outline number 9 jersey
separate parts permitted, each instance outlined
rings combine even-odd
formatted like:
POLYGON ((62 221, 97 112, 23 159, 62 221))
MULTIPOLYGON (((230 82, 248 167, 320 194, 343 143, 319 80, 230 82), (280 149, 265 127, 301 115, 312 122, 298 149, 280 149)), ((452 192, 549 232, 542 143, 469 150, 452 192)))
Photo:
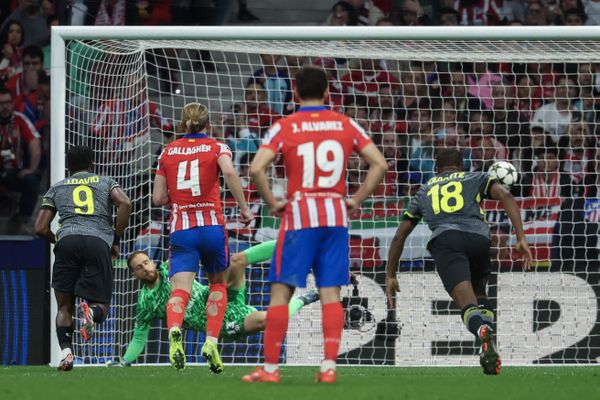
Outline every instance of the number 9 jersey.
POLYGON ((159 159, 157 174, 166 177, 168 191, 171 204, 171 233, 181 230, 204 226, 224 225, 220 198, 219 167, 217 161, 221 156, 233 156, 228 146, 202 133, 188 134, 164 147, 159 159))
POLYGON ((424 184, 413 198, 403 216, 407 219, 418 221, 422 218, 426 221, 432 232, 430 241, 444 231, 453 230, 475 233, 489 238, 489 227, 485 219, 485 214, 479 205, 483 198, 490 198, 490 190, 496 180, 485 173, 479 172, 450 172, 437 175, 424 184))
POLYGON ((352 119, 321 106, 314 107, 302 107, 295 113, 276 122, 269 130, 263 142, 263 148, 267 148, 276 154, 282 154, 288 181, 287 188, 287 198, 289 202, 282 224, 284 230, 294 230, 321 227, 347 227, 347 220, 345 200, 347 190, 346 185, 346 166, 351 153, 359 152, 372 141, 362 128, 352 119))
POLYGON ((70 235, 82 235, 98 237, 107 243, 110 249, 113 243, 114 236, 113 223, 113 211, 110 193, 120 185, 114 179, 88 172, 78 172, 52 185, 42 199, 42 208, 54 210, 59 214, 59 228, 57 232, 58 240, 70 235))

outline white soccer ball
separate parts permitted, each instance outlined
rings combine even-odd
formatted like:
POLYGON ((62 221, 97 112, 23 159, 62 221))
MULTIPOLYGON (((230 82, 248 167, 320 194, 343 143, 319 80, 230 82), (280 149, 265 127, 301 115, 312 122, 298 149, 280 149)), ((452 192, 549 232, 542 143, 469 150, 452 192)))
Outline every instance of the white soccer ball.
POLYGON ((488 172, 490 176, 496 179, 504 186, 509 189, 517 182, 518 178, 518 173, 515 167, 510 163, 506 161, 498 161, 493 164, 490 168, 488 172))

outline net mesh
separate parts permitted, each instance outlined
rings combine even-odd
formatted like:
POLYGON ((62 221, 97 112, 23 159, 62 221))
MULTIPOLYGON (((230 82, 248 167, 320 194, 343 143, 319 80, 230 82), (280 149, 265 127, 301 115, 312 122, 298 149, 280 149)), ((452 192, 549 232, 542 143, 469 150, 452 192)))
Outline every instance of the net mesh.
MULTIPOLYGON (((495 309, 498 346, 505 364, 559 363, 591 363, 600 357, 600 326, 598 322, 598 224, 599 214, 596 136, 600 43, 595 41, 337 41, 67 40, 67 104, 66 147, 82 143, 94 148, 98 171, 116 178, 133 201, 133 214, 122 245, 122 258, 137 249, 147 250, 156 261, 168 259, 168 209, 151 206, 151 186, 159 150, 174 138, 182 105, 194 100, 205 104, 211 113, 211 135, 228 143, 257 220, 249 229, 237 224, 238 209, 227 190, 222 191, 231 253, 276 237, 278 222, 268 214, 248 178, 248 166, 271 122, 296 109, 293 76, 302 64, 314 63, 325 67, 330 81, 328 105, 353 118, 366 129, 384 154, 390 167, 383 182, 359 212, 351 215, 351 267, 355 282, 342 290, 346 319, 339 361, 369 365, 476 365, 478 346, 461 321, 460 314, 442 286, 425 246, 430 232, 425 224, 419 224, 406 244, 399 275, 401 290, 392 309, 385 304, 385 264, 390 244, 409 196, 433 174, 433 158, 436 148, 454 146, 463 150, 468 170, 487 170, 495 160, 508 160, 518 169, 520 181, 512 189, 518 200, 535 260, 535 271, 526 273, 512 247, 514 240, 508 218, 500 206, 488 200, 481 203, 492 230, 492 273, 489 280, 489 295, 495 309)), ((109 319, 101 325, 90 344, 76 339, 75 351, 79 363, 101 363, 124 354, 134 327, 138 283, 132 279, 122 259, 116 263, 114 295, 109 319)), ((292 318, 283 353, 288 364, 317 364, 323 355, 319 305, 309 305, 292 318)), ((262 335, 223 344, 224 362, 255 363, 262 359, 262 335)), ((247 268, 248 302, 262 310, 268 303, 267 263, 247 268)), ((162 321, 156 321, 145 350, 137 363, 168 363, 168 343, 162 321)), ((366 166, 357 156, 350 159, 347 181, 350 194, 357 189, 366 175, 366 166)), ((186 332, 187 362, 199 362, 203 333, 186 332)), ((285 196, 285 175, 279 166, 271 171, 271 183, 276 196, 285 196)))

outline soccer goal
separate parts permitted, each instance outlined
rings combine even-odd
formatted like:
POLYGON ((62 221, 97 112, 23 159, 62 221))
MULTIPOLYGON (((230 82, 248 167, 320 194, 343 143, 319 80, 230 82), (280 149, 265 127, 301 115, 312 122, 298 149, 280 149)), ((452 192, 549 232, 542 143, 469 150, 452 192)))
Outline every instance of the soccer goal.
MULTIPOLYGON (((509 160, 518 171, 520 180, 512 189, 522 209, 526 232, 535 254, 535 270, 525 273, 517 256, 511 250, 514 240, 507 216, 495 202, 482 201, 482 210, 491 226, 493 251, 488 293, 495 309, 498 347, 505 365, 595 363, 600 356, 598 225, 600 218, 600 154, 596 143, 600 93, 600 27, 568 27, 452 28, 444 27, 342 28, 304 27, 54 27, 52 31, 52 91, 51 174, 53 183, 65 176, 65 151, 71 146, 84 143, 95 150, 97 172, 115 177, 133 200, 134 209, 115 268, 114 294, 110 314, 89 344, 75 338, 76 363, 97 365, 124 354, 132 335, 139 284, 132 279, 124 260, 132 250, 146 249, 155 260, 168 259, 168 209, 153 206, 150 194, 158 151, 177 134, 180 109, 187 102, 198 101, 208 105, 211 115, 210 134, 229 144, 257 219, 249 228, 238 225, 235 203, 224 190, 223 197, 232 253, 276 236, 278 223, 263 206, 248 180, 248 167, 266 129, 276 119, 295 110, 294 74, 302 64, 314 63, 325 67, 330 80, 329 106, 358 120, 385 154, 390 167, 384 182, 358 212, 350 216, 352 284, 342 290, 346 318, 339 361, 348 364, 412 366, 477 365, 477 344, 461 323, 459 311, 445 292, 426 249, 429 232, 423 223, 417 227, 404 251, 399 276, 401 289, 392 308, 385 301, 385 267, 388 249, 408 197, 432 174, 435 149, 451 145, 463 149, 467 169, 486 171, 495 160, 509 160)), ((292 318, 283 351, 285 364, 317 364, 321 358, 320 306, 310 305, 292 318)), ((240 340, 223 342, 222 354, 226 363, 256 363, 262 359, 262 335, 256 334, 240 340)), ((267 262, 247 269, 247 301, 261 310, 268 304, 267 262)), ((156 321, 139 364, 168 363, 168 343, 163 323, 156 321)), ((185 347, 189 362, 200 362, 203 333, 185 332, 185 347)), ((365 173, 364 162, 352 157, 347 178, 350 193, 358 188, 365 173)), ((276 166, 270 173, 276 195, 285 196, 282 167, 276 166)), ((52 336, 52 363, 57 364, 60 351, 52 336)), ((56 310, 52 299, 52 324, 56 310)))

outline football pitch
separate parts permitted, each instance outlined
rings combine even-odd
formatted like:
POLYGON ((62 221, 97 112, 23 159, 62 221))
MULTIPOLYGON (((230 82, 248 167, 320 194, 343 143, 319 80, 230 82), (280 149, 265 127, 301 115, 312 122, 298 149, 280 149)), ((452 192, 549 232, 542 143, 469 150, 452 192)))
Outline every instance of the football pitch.
POLYGON ((250 371, 252 367, 228 366, 221 375, 212 375, 205 366, 192 366, 180 373, 169 367, 95 368, 77 368, 69 372, 59 372, 47 367, 0 367, 0 399, 36 400, 51 399, 102 399, 107 400, 128 399, 143 400, 175 399, 214 400, 235 399, 245 400, 258 399, 299 400, 322 399, 327 400, 382 399, 419 399, 480 400, 501 399, 505 400, 524 399, 563 399, 567 400, 600 399, 600 367, 505 367, 500 376, 484 376, 479 368, 403 368, 381 367, 338 367, 338 382, 334 384, 314 384, 315 367, 282 367, 282 383, 276 384, 242 383, 240 376, 250 371))

